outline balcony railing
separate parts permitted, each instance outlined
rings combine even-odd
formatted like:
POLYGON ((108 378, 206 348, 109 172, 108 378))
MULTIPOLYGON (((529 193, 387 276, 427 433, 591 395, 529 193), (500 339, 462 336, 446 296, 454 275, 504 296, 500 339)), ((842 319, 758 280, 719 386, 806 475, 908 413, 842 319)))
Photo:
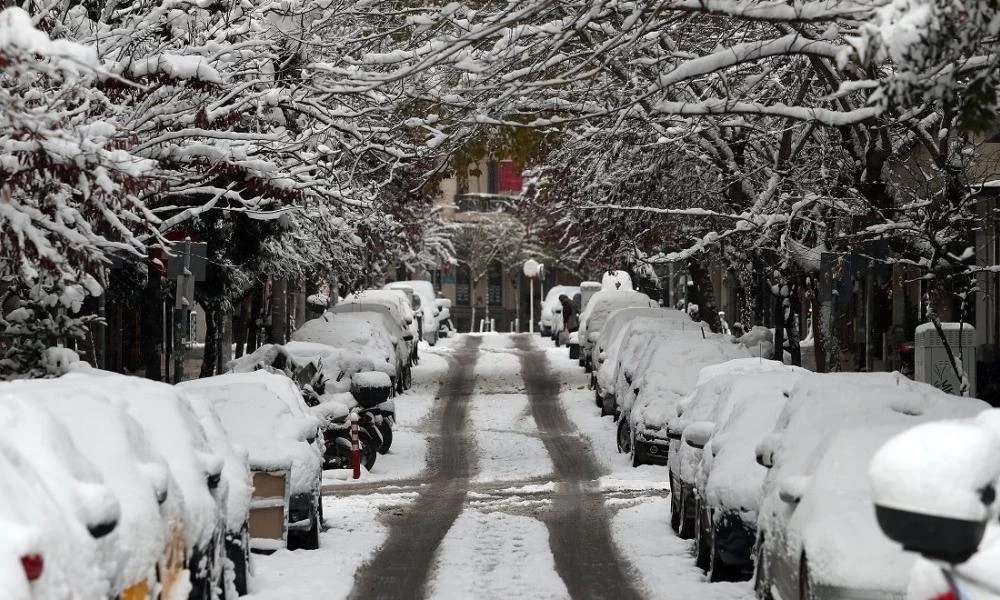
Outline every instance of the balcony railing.
POLYGON ((459 212, 504 212, 511 209, 519 193, 503 194, 470 194, 456 194, 455 203, 459 212))

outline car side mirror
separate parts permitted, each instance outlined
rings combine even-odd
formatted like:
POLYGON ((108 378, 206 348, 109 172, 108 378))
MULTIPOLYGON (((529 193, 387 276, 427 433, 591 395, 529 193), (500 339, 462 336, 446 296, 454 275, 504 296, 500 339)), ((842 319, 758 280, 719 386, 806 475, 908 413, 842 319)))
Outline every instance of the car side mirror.
POLYGON ((780 499, 784 502, 790 504, 798 504, 804 495, 808 487, 810 479, 808 476, 789 476, 779 481, 778 486, 778 494, 780 499))
POLYGON ((668 422, 667 427, 667 439, 674 441, 678 441, 682 439, 683 435, 683 426, 680 424, 676 424, 672 422, 668 422))
POLYGON ((700 421, 692 423, 683 429, 683 436, 687 445, 696 449, 703 449, 707 444, 714 432, 715 427, 714 423, 707 421, 700 421))
POLYGON ((414 337, 412 334, 408 333, 403 336, 403 340, 407 342, 413 341, 414 337))
POLYGON ((756 462, 760 465, 769 469, 774 466, 774 450, 778 441, 777 433, 769 435, 756 446, 755 453, 756 462))

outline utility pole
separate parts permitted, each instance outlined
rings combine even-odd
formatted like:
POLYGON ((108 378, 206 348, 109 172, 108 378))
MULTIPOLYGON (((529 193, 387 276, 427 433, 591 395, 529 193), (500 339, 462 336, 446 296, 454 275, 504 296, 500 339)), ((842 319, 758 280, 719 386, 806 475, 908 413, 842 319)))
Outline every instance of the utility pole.
POLYGON ((194 278, 191 272, 191 242, 189 237, 184 243, 183 258, 183 269, 177 277, 174 312, 174 383, 178 383, 184 379, 184 360, 186 355, 184 342, 187 337, 188 327, 188 317, 193 300, 194 284, 194 278))
POLYGON ((168 261, 168 276, 177 280, 174 307, 174 327, 172 349, 174 364, 173 382, 178 383, 184 379, 184 362, 186 351, 185 343, 193 337, 190 331, 190 316, 195 300, 195 282, 205 280, 207 257, 207 243, 193 243, 189 236, 184 240, 181 255, 171 257, 168 261))

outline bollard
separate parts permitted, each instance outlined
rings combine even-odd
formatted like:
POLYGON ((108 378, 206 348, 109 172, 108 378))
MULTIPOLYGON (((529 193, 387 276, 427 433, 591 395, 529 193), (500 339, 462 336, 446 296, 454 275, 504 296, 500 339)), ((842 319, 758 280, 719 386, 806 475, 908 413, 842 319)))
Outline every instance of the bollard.
POLYGON ((352 453, 351 453, 353 473, 353 479, 359 479, 361 475, 361 461, 359 435, 359 417, 357 413, 351 413, 351 435, 352 453))

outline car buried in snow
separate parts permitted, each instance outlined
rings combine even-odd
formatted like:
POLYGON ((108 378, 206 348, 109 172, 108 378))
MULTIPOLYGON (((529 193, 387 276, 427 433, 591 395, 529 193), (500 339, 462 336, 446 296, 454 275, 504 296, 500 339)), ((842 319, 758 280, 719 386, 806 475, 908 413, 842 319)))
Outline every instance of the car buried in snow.
POLYGON ((119 499, 122 508, 118 528, 107 536, 108 544, 116 551, 105 555, 106 564, 111 565, 113 596, 131 600, 150 597, 156 590, 168 597, 187 585, 185 558, 188 546, 184 536, 184 500, 165 460, 149 443, 141 425, 125 411, 123 403, 114 399, 113 389, 103 390, 80 384, 77 377, 35 382, 31 394, 32 401, 43 407, 64 424, 76 446, 97 468, 108 486, 119 499))
POLYGON ((614 290, 601 290, 592 296, 580 316, 580 322, 578 336, 581 352, 581 361, 587 372, 593 370, 592 353, 592 348, 599 338, 602 329, 611 313, 620 309, 634 307, 655 308, 659 305, 645 294, 639 292, 614 290))
POLYGON ((698 327, 684 312, 669 309, 636 307, 623 309, 611 313, 595 346, 596 361, 592 378, 592 386, 595 391, 595 401, 602 410, 602 416, 613 415, 617 412, 617 406, 615 388, 623 363, 620 356, 621 349, 637 336, 645 336, 661 330, 668 331, 689 329, 693 330, 698 327))
POLYGON ((328 312, 318 318, 307 321, 290 336, 293 341, 318 344, 355 351, 372 363, 373 369, 388 374, 395 388, 403 376, 403 364, 397 353, 397 348, 390 333, 385 329, 382 314, 370 312, 356 312, 334 313, 328 312))
POLYGON ((697 468, 704 454, 702 451, 716 428, 732 411, 734 402, 743 399, 739 389, 748 375, 762 373, 788 374, 801 375, 807 372, 799 367, 789 366, 779 362, 757 358, 739 358, 721 363, 704 367, 700 372, 695 388, 675 404, 674 413, 667 421, 667 436, 671 441, 668 465, 671 484, 671 505, 677 509, 671 512, 671 525, 682 538, 688 539, 696 536, 697 509, 695 488, 697 468))
POLYGON ((440 309, 436 301, 437 297, 433 285, 430 281, 418 280, 406 280, 389 283, 383 288, 388 290, 397 289, 412 292, 413 309, 420 323, 421 339, 426 341, 431 347, 437 343, 440 327, 439 321, 440 309))
POLYGON ((668 423, 675 414, 677 403, 694 389, 699 379, 699 373, 702 368, 738 358, 749 358, 749 353, 744 346, 734 343, 731 336, 709 333, 701 329, 661 332, 652 340, 643 355, 631 386, 632 394, 626 394, 622 401, 618 435, 621 451, 630 453, 633 467, 648 463, 661 464, 669 461, 675 450, 677 441, 669 438, 668 423))
POLYGON ((382 316, 381 324, 389 335, 396 352, 397 375, 395 381, 396 392, 401 393, 411 387, 412 379, 412 360, 417 342, 414 332, 410 332, 410 326, 416 324, 412 322, 407 323, 402 313, 401 298, 391 291, 378 290, 371 292, 363 292, 350 296, 329 311, 333 314, 360 315, 367 313, 376 313, 382 316))
MULTIPOLYGON (((760 489, 767 470, 755 461, 754 449, 759 442, 773 430, 791 388, 806 372, 788 367, 776 370, 745 373, 720 397, 709 427, 701 426, 703 437, 698 439, 698 431, 684 431, 684 444, 702 448, 700 461, 693 455, 690 460, 696 461, 694 488, 696 522, 694 526, 697 565, 707 571, 710 581, 737 581, 751 579, 754 567, 753 558, 760 489), (707 428, 711 432, 706 443, 704 436, 707 428)), ((765 361, 779 366, 775 361, 765 361)))
POLYGON ((251 471, 289 470, 290 493, 287 524, 289 548, 315 549, 319 547, 319 536, 322 523, 320 486, 322 477, 322 458, 324 449, 319 420, 311 414, 295 382, 282 375, 259 370, 251 373, 232 373, 186 382, 179 384, 187 393, 200 395, 211 403, 229 438, 247 450, 251 471))

